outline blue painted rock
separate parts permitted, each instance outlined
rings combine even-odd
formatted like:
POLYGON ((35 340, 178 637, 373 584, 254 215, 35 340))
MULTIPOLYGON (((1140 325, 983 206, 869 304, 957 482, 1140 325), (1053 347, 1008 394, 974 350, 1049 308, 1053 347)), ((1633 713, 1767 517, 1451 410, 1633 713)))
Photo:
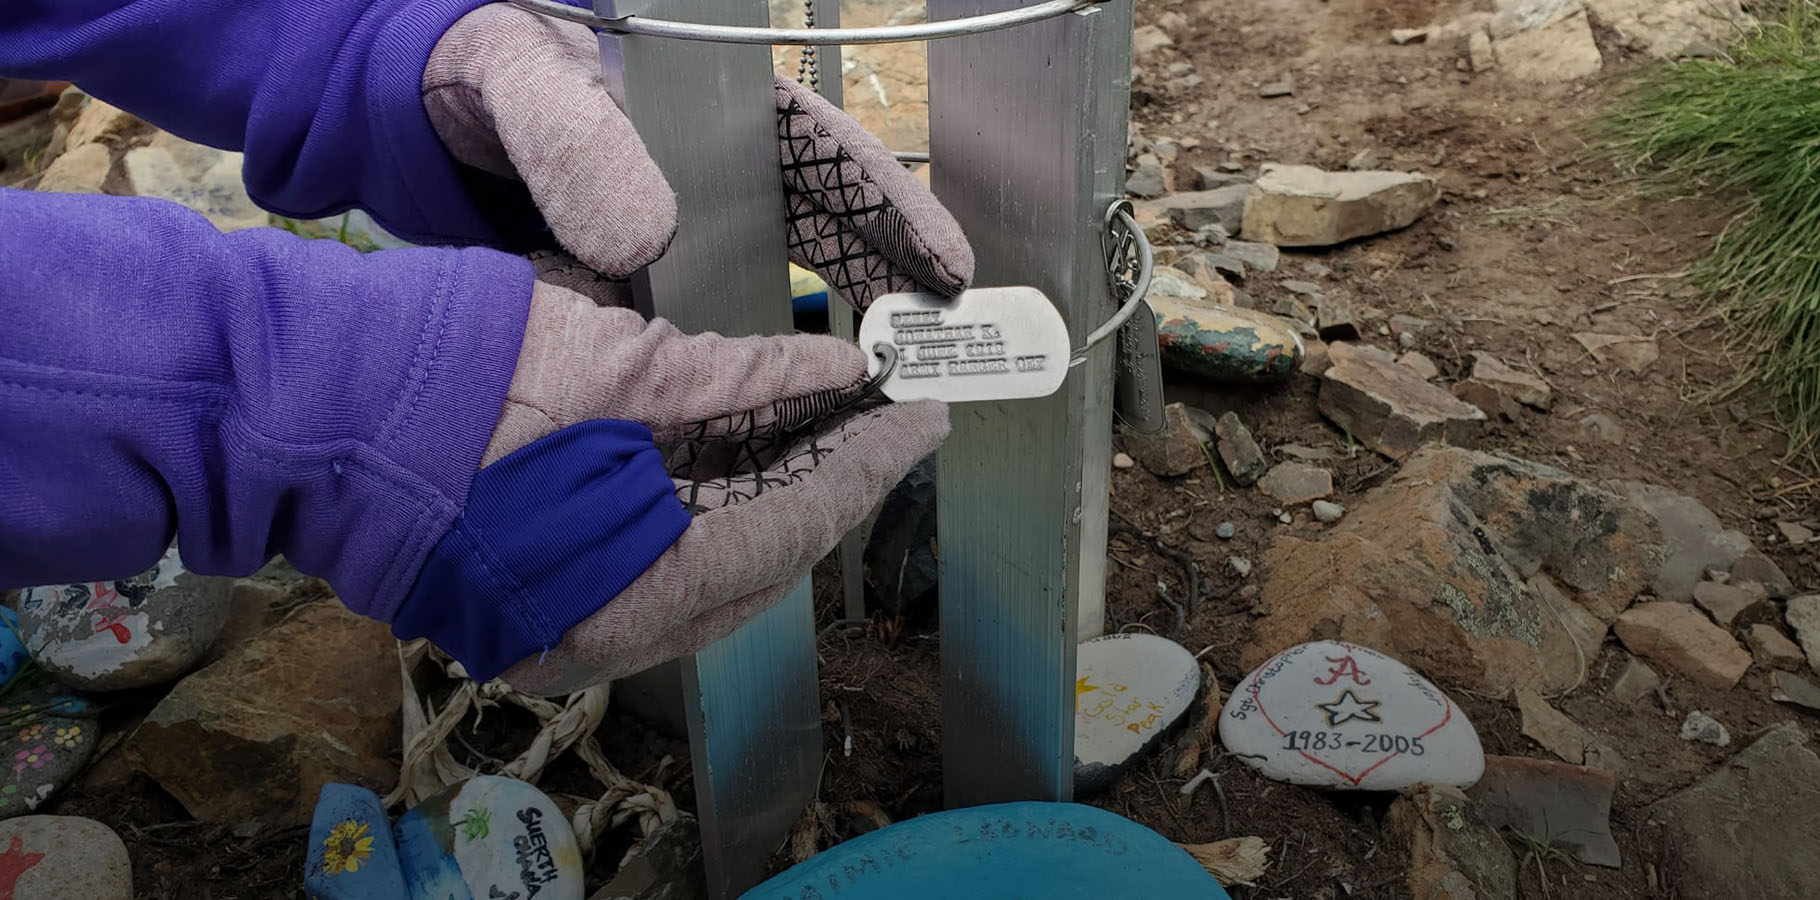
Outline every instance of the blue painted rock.
POLYGON ((0 606, 0 620, 3 620, 4 628, 0 628, 0 687, 9 682, 25 665, 29 660, 29 655, 23 643, 18 615, 9 607, 0 606))
POLYGON ((952 810, 909 819, 839 844, 778 875, 743 895, 744 900, 817 900, 845 896, 877 900, 924 900, 931 897, 988 900, 1041 897, 1045 900, 1123 900, 1127 898, 1168 898, 1172 900, 1229 900, 1225 891, 1188 853, 1155 832, 1115 814, 1079 804, 1020 802, 952 810))
POLYGON ((0 707, 0 768, 0 819, 18 816, 38 808, 82 769, 94 752, 99 731, 93 719, 94 711, 86 701, 71 697, 54 697, 39 691, 32 691, 0 707))
POLYGON ((172 680, 192 668, 223 628, 228 616, 233 579, 203 576, 187 570, 174 544, 150 570, 124 580, 26 588, 20 597, 21 631, 27 650, 40 665, 65 684, 84 690, 118 690, 152 685, 172 680))
POLYGON ((1480 741, 1465 712, 1432 683, 1398 661, 1368 648, 1334 640, 1297 645, 1268 660, 1236 686, 1222 711, 1218 732, 1226 749, 1270 778, 1293 783, 1344 789, 1388 791, 1420 783, 1469 787, 1481 777, 1486 762, 1480 741))
POLYGON ((583 861, 572 829, 555 804, 536 787, 516 779, 494 776, 477 776, 427 799, 400 819, 397 826, 399 854, 412 900, 530 900, 582 900, 584 893, 583 861))
POLYGON ((1129 766, 1155 748, 1191 705, 1200 686, 1200 669, 1190 653, 1174 642, 1154 635, 1135 633, 1108 635, 1082 643, 1078 648, 1075 694, 1074 776, 1077 795, 1086 796, 1112 784, 1129 766))
POLYGON ((1155 314, 1161 360, 1172 368, 1211 380, 1232 383, 1269 383, 1283 381, 1294 372, 1304 356, 1303 343, 1290 324, 1278 317, 1243 309, 1188 302, 1178 298, 1158 296, 1147 299, 1155 314))
POLYGON ((408 895, 403 870, 388 817, 377 796, 368 789, 346 784, 331 783, 323 785, 313 816, 306 854, 304 881, 306 896, 315 900, 401 900, 408 895))

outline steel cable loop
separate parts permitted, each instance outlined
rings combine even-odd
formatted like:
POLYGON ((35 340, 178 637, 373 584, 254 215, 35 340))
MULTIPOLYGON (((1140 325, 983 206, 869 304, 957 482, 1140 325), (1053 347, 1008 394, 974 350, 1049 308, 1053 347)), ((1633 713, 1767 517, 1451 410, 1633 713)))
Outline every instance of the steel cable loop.
POLYGON ((1120 200, 1108 210, 1107 220, 1108 228, 1115 222, 1125 230, 1113 236, 1113 243, 1117 250, 1107 262, 1111 274, 1116 278, 1116 268, 1120 263, 1126 241, 1137 250, 1137 270, 1128 295, 1111 318, 1088 335, 1083 345, 1071 354, 1069 367, 1081 364, 1093 348, 1114 334, 1127 323, 1142 305, 1148 292, 1154 270, 1153 250, 1145 234, 1132 215, 1129 201, 1120 200))
POLYGON ((511 0, 516 6, 557 19, 574 22, 609 33, 735 44, 820 46, 915 42, 990 32, 1045 20, 1065 14, 1089 9, 1109 0, 1050 0, 1027 7, 956 19, 903 25, 847 28, 782 28, 685 23, 639 16, 607 17, 554 0, 511 0))

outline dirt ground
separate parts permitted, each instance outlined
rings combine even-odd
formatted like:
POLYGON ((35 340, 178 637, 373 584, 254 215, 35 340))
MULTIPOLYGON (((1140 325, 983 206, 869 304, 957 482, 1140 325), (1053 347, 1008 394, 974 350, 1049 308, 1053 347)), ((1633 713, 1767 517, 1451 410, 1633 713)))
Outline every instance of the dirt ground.
MULTIPOLYGON (((1192 166, 1283 161, 1340 169, 1363 150, 1375 150, 1380 168, 1415 168, 1441 178, 1443 201, 1410 229, 1319 252, 1287 252, 1276 274, 1256 274, 1242 286, 1267 309, 1281 279, 1305 278, 1372 310, 1367 341, 1394 348, 1397 337, 1376 328, 1394 314, 1427 320, 1415 342, 1448 375, 1461 375, 1475 350, 1547 378, 1557 394, 1553 410, 1493 424, 1483 445, 1588 476, 1658 482, 1695 496, 1778 561, 1799 589, 1820 582, 1811 551, 1793 551, 1773 536, 1775 520, 1812 521, 1816 480, 1782 460, 1783 437, 1761 400, 1748 392, 1713 400, 1746 360, 1690 295, 1683 274, 1725 222, 1711 201, 1652 198, 1595 152, 1586 124, 1617 97, 1638 59, 1599 33, 1607 72, 1589 82, 1538 88, 1456 69, 1465 49, 1450 41, 1392 47, 1388 30, 1439 22, 1473 7, 1439 0, 1143 0, 1139 24, 1166 23, 1176 43, 1141 59, 1133 88, 1132 121, 1144 137, 1200 140, 1176 162, 1177 188, 1193 188, 1192 166), (1641 375, 1596 363, 1569 335, 1577 330, 1655 336, 1663 355, 1641 375), (1604 441, 1580 422, 1594 412, 1617 421, 1623 437, 1604 441), (1292 76, 1294 96, 1261 100, 1257 86, 1292 76)), ((1113 472, 1113 521, 1128 527, 1111 541, 1108 630, 1152 629, 1202 652, 1226 691, 1244 674, 1238 659, 1251 634, 1250 601, 1270 572, 1259 566, 1242 579, 1225 562, 1230 555, 1256 561, 1276 535, 1318 529, 1304 510, 1283 526, 1269 498, 1200 475, 1161 480, 1138 468, 1113 472), (1158 581, 1182 597, 1186 579, 1156 542, 1190 554, 1208 587, 1179 636, 1155 594, 1158 581), (1238 525, 1230 542, 1211 533, 1222 520, 1238 525)), ((1186 843, 1257 834, 1272 844, 1270 871, 1257 888, 1235 888, 1235 898, 1407 898, 1404 861, 1379 830, 1389 796, 1324 793, 1268 781, 1212 746, 1201 761, 1219 780, 1183 799, 1176 767, 1190 730, 1093 801, 1186 843)), ((820 648, 827 762, 821 796, 830 811, 821 847, 871 828, 880 813, 894 821, 941 808, 938 643, 933 624, 830 632, 820 648)), ((1761 671, 1723 695, 1675 679, 1668 696, 1674 709, 1622 707, 1602 697, 1620 653, 1609 643, 1583 687, 1556 705, 1606 735, 1628 761, 1612 821, 1626 864, 1616 871, 1519 851, 1522 898, 1676 898, 1675 853, 1647 823, 1640 808, 1705 773, 1732 752, 1678 740, 1679 717, 1694 707, 1715 713, 1744 734, 1795 715, 1769 703, 1761 671)), ((137 897, 213 900, 301 896, 303 829, 239 829, 190 823, 178 803, 128 768, 107 743, 88 773, 45 811, 96 817, 119 830, 134 857, 137 897)), ((1215 413, 1236 409, 1268 451, 1288 443, 1332 450, 1338 503, 1349 504, 1394 469, 1369 451, 1350 454, 1344 436, 1315 413, 1315 380, 1300 376, 1280 389, 1223 390, 1180 381, 1170 393, 1215 413)), ((686 746, 618 716, 600 730, 610 757, 635 777, 654 777, 663 754, 679 760, 662 781, 690 805, 686 746)), ((1520 731, 1514 704, 1444 683, 1470 714, 1489 753, 1545 757, 1520 731)), ((156 702, 157 691, 117 699, 102 725, 119 737, 156 702)), ((495 718, 471 760, 530 728, 529 716, 509 711, 495 718)), ((552 771, 545 788, 588 793, 585 773, 568 760, 552 771)), ((825 625, 840 616, 831 567, 818 580, 818 614, 825 625)), ((596 856, 589 888, 606 879, 626 842, 618 837, 596 856)))

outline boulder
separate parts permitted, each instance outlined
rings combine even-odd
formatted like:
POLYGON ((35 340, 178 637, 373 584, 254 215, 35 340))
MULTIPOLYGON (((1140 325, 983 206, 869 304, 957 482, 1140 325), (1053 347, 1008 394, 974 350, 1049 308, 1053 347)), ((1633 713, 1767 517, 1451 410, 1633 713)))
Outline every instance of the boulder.
POLYGON ((1367 345, 1339 343, 1327 346, 1330 364, 1323 374, 1318 401, 1320 411, 1364 445, 1393 459, 1401 459, 1426 443, 1442 443, 1466 447, 1475 446, 1486 417, 1482 411, 1428 382, 1410 368, 1398 364, 1388 352, 1367 345))
POLYGON ((1757 20, 1744 10, 1738 0, 1584 0, 1591 13, 1606 27, 1612 29, 1632 48, 1639 49, 1658 59, 1717 56, 1741 36, 1757 28, 1757 20))
POLYGON ((388 791, 396 784, 400 735, 401 693, 395 642, 384 624, 356 615, 335 602, 306 605, 214 663, 179 682, 124 745, 129 762, 176 798, 197 819, 210 822, 269 820, 290 824, 309 823, 318 793, 326 782, 345 782, 388 791))
POLYGON ((1496 830, 1487 823, 1464 793, 1456 788, 1424 785, 1405 793, 1392 803, 1383 825, 1388 839, 1407 851, 1409 859, 1407 881, 1410 892, 1418 900, 1516 900, 1516 857, 1496 830))
POLYGON ((1280 247, 1328 246, 1409 226, 1440 197, 1439 182, 1427 175, 1387 171, 1327 172, 1310 166, 1265 164, 1244 199, 1241 231, 1248 240, 1266 242, 1280 247))
POLYGON ((1429 675, 1498 695, 1523 686, 1550 694, 1581 684, 1599 648, 1606 627, 1653 577, 1664 550, 1655 523, 1622 498, 1549 466, 1455 448, 1435 447, 1412 454, 1399 473, 1352 504, 1344 520, 1317 536, 1281 535, 1262 560, 1271 577, 1263 585, 1254 639, 1243 658, 1251 666, 1276 651, 1316 637, 1363 643, 1404 660, 1429 675))
POLYGON ((1814 836, 1820 833, 1820 762, 1799 724, 1785 723, 1772 728, 1703 780, 1645 809, 1647 821, 1660 822, 1675 852, 1664 858, 1679 870, 1668 872, 1669 883, 1678 885, 1682 896, 1726 900, 1810 900, 1820 896, 1820 853, 1814 853, 1814 836))

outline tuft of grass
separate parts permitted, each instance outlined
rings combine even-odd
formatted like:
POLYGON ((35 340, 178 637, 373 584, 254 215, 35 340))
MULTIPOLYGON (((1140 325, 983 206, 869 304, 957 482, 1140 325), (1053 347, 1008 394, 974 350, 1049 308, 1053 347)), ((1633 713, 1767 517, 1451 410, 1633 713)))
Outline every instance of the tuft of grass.
POLYGON ((1736 205, 1736 214, 1694 274, 1694 282, 1760 361, 1732 387, 1756 380, 1786 406, 1792 453, 1813 456, 1820 433, 1820 0, 1788 0, 1778 20, 1747 36, 1725 58, 1679 62, 1646 71, 1626 103, 1603 119, 1608 148, 1624 166, 1649 174, 1658 184, 1693 190, 1736 205))

